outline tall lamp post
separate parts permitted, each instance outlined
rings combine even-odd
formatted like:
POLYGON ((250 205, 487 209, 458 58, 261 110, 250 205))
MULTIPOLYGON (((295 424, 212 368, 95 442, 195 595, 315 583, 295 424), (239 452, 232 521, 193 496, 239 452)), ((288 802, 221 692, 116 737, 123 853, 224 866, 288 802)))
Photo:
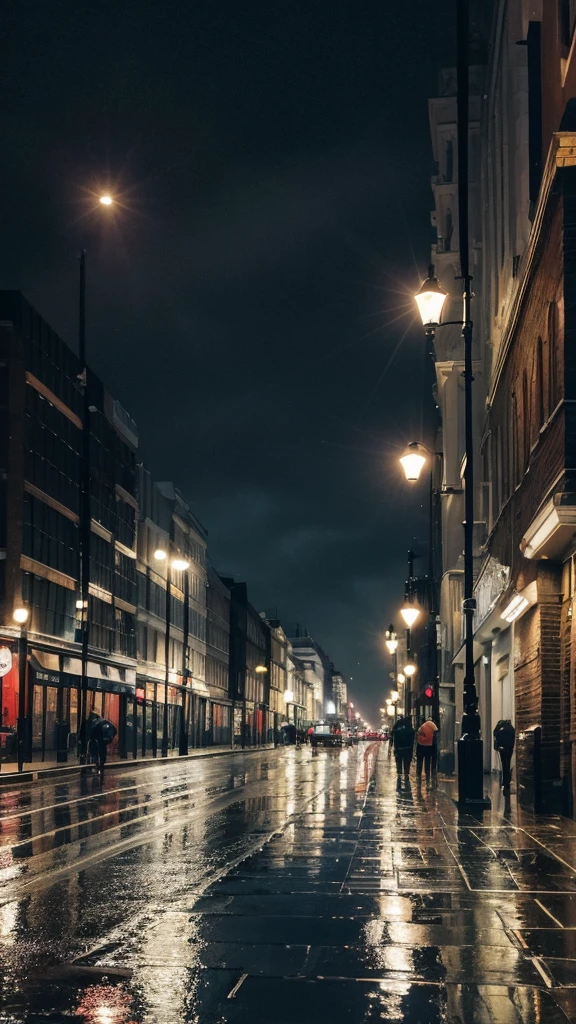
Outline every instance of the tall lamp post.
POLYGON ((29 748, 29 719, 26 713, 26 688, 28 645, 28 638, 26 625, 29 617, 29 610, 24 607, 17 607, 13 613, 13 619, 20 628, 20 634, 18 640, 18 709, 17 732, 17 747, 18 771, 22 773, 26 755, 30 755, 29 748))
MULTIPOLYGON (((77 695, 77 743, 78 757, 81 763, 85 763, 87 750, 85 727, 87 714, 88 674, 88 653, 90 628, 89 615, 90 553, 91 528, 90 463, 90 402, 86 346, 86 249, 82 247, 79 258, 79 297, 78 346, 83 390, 82 413, 80 534, 80 600, 76 602, 81 614, 81 668, 80 683, 77 695)), ((99 205, 106 209, 114 205, 114 200, 109 194, 99 195, 99 205)))
POLYGON ((398 680, 398 637, 393 624, 391 623, 386 631, 385 638, 385 644, 389 653, 393 658, 393 670, 394 684, 396 687, 398 680))
POLYGON ((429 674, 428 687, 433 689, 433 719, 436 725, 440 726, 439 703, 439 683, 437 641, 438 590, 437 583, 437 568, 440 561, 440 556, 436 549, 438 541, 436 523, 436 501, 438 492, 434 487, 434 474, 435 466, 442 457, 442 453, 433 451, 420 442, 411 442, 399 459, 408 483, 418 483, 424 467, 430 457, 431 465, 429 479, 429 570, 428 577, 429 627, 429 640, 428 644, 429 658, 428 670, 429 674))
MULTIPOLYGON (((170 674, 171 602, 172 569, 185 573, 184 602, 184 635, 182 665, 183 675, 185 679, 188 671, 187 659, 189 614, 188 610, 189 598, 189 583, 188 576, 189 562, 182 558, 169 556, 168 552, 163 549, 157 549, 154 553, 155 561, 166 562, 165 634, 165 667, 163 723, 161 753, 161 757, 167 757, 169 748, 169 729, 168 702, 170 674)), ((179 744, 179 755, 188 753, 186 721, 187 711, 186 691, 183 691, 183 699, 181 713, 179 744)))
POLYGON ((472 389, 473 374, 472 355, 473 324, 471 315, 472 283, 469 258, 469 193, 468 178, 469 156, 469 0, 458 0, 456 5, 457 17, 457 114, 458 144, 458 193, 460 260, 460 275, 462 282, 462 320, 441 322, 441 314, 447 295, 435 275, 433 266, 429 267, 428 278, 424 281, 415 298, 427 336, 432 338, 439 327, 449 323, 461 326, 464 345, 465 440, 464 490, 465 494, 464 547, 464 583, 463 612, 465 624, 465 663, 462 735, 458 741, 458 801, 461 805, 490 806, 490 801, 483 795, 483 746, 480 733, 481 727, 474 673, 473 626, 475 603, 473 592, 474 454, 473 444, 472 389))

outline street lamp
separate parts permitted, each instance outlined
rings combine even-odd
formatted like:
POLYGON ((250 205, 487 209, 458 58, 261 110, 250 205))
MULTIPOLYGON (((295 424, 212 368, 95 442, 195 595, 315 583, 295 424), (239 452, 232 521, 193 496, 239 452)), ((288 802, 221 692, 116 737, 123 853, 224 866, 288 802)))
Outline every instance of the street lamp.
POLYGON ((441 315, 448 293, 443 289, 435 275, 434 265, 430 264, 428 270, 428 276, 414 297, 424 326, 429 332, 433 332, 441 323, 441 315))
POLYGON ((421 444, 417 442, 411 442, 405 450, 399 460, 401 464, 408 482, 418 482, 423 468, 427 460, 426 448, 421 444))
POLYGON ((400 613, 408 629, 412 627, 420 616, 420 611, 417 607, 407 601, 400 611, 400 613))
MULTIPOLYGON (((86 249, 82 247, 79 258, 78 350, 80 367, 79 379, 83 388, 82 415, 80 515, 80 587, 82 604, 81 609, 81 670, 77 696, 77 735, 79 741, 77 745, 78 756, 81 763, 85 763, 87 752, 84 723, 86 719, 88 688, 88 652, 90 628, 89 592, 90 578, 91 517, 90 420, 91 405, 86 350, 86 249)), ((110 207, 114 204, 111 194, 104 194, 99 197, 100 207, 110 207)))
MULTIPOLYGON (((172 570, 185 573, 184 582, 184 610, 183 629, 182 674, 183 686, 186 687, 188 670, 187 657, 189 634, 189 580, 188 571, 190 564, 188 560, 180 557, 170 558, 168 553, 165 549, 157 548, 154 553, 154 558, 157 562, 166 563, 165 637, 165 669, 163 723, 161 753, 162 757, 168 757, 169 741, 169 716, 168 712, 169 702, 169 686, 171 675, 170 652, 171 618, 171 602, 172 570)), ((183 689, 180 719, 179 742, 179 755, 185 757, 188 753, 188 739, 187 720, 188 716, 187 691, 183 689)), ((156 756, 156 748, 153 755, 156 756)))
POLYGON ((286 704, 288 704, 293 703, 294 699, 294 694, 292 690, 288 689, 284 692, 284 700, 286 704))
POLYGON ((404 675, 409 678, 415 675, 417 670, 415 664, 409 663, 404 666, 404 675))
POLYGON ((21 605, 13 610, 13 619, 20 628, 20 634, 18 640, 18 710, 17 733, 17 747, 18 771, 22 772, 28 749, 28 720, 26 714, 26 684, 28 647, 26 626, 29 616, 29 609, 21 605))
MULTIPOLYGON (((463 611, 465 626, 465 663, 462 728, 462 735, 458 741, 458 800, 460 804, 473 804, 478 807, 490 807, 490 801, 483 795, 483 750, 480 719, 474 672, 474 648, 473 619, 475 610, 473 564, 474 498, 474 457, 472 403, 473 364, 472 357, 473 324, 472 319, 472 276, 470 272, 469 243, 469 13, 469 0, 462 0, 457 6, 457 121, 459 241, 463 307, 461 320, 452 322, 461 326, 464 345, 465 457, 464 476, 465 510, 464 523, 464 580, 463 611)), ((442 325, 441 316, 446 297, 430 265, 428 276, 415 297, 426 335, 433 336, 436 329, 442 325)))
POLYGON ((399 692, 394 690, 392 691, 391 692, 391 701, 396 703, 399 699, 399 692))
POLYGON ((398 639, 392 623, 386 631, 386 635, 385 644, 390 654, 393 655, 396 653, 398 646, 398 639))

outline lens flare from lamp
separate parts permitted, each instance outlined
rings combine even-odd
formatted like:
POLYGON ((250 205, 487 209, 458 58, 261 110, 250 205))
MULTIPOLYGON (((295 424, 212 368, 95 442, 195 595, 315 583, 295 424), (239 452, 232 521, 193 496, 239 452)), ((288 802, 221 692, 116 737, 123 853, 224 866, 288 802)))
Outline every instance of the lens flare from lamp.
POLYGON ((407 628, 411 628, 415 623, 419 617, 420 613, 420 610, 412 604, 406 603, 400 612, 407 628))
POLYGON ((423 323, 424 328, 434 328, 440 324, 442 311, 447 297, 447 292, 443 289, 434 273, 434 266, 430 264, 428 277, 422 284, 419 290, 414 297, 423 323))
POLYGON ((406 480, 411 483, 419 480, 422 470, 427 460, 427 455, 426 450, 417 442, 411 442, 408 446, 399 460, 405 473, 406 480))

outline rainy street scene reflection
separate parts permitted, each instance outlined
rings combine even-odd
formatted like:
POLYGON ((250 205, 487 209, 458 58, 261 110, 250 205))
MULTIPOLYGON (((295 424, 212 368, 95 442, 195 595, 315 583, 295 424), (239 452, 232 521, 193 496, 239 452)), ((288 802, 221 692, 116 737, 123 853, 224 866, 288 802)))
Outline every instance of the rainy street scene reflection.
POLYGON ((576 980, 576 827, 566 819, 529 815, 495 790, 492 810, 476 817, 458 811, 447 778, 424 785, 411 774, 399 784, 384 743, 375 752, 364 742, 353 748, 321 751, 292 747, 111 772, 97 789, 79 775, 0 788, 0 1020, 5 1024, 76 1021, 86 1024, 297 1022, 324 1020, 411 1022, 516 1021, 552 1024, 574 1019, 576 980))

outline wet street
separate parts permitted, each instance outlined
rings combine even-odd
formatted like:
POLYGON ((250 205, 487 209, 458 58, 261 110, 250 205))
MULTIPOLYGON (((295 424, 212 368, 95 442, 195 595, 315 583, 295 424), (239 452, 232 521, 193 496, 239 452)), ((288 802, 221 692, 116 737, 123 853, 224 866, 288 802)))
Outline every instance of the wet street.
POLYGON ((0 787, 0 1023, 78 1022, 93 1024, 191 1024, 407 1021, 417 1024, 480 1022, 554 1024, 576 1019, 576 823, 565 819, 521 816, 495 791, 494 809, 480 820, 458 813, 451 798, 455 785, 441 780, 438 789, 398 782, 385 747, 379 749, 373 778, 366 746, 342 752, 282 749, 109 771, 102 789, 95 779, 76 776, 0 787))

